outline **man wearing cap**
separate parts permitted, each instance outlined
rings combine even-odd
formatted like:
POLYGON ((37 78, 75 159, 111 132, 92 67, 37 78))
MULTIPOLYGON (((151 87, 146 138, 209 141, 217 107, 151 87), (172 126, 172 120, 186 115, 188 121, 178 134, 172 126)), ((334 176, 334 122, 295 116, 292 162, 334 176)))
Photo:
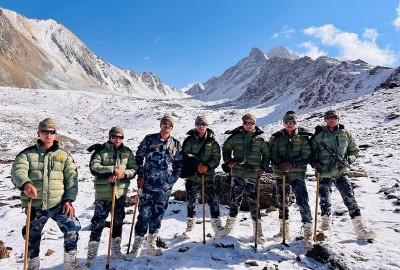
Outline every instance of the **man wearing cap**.
POLYGON ((308 201, 308 194, 305 181, 307 165, 309 161, 310 147, 307 137, 313 134, 299 131, 297 123, 297 114, 293 111, 287 111, 283 118, 283 129, 273 134, 270 139, 271 159, 275 181, 275 197, 279 208, 280 232, 273 237, 275 241, 281 241, 285 232, 285 239, 290 240, 289 212, 288 205, 290 188, 291 186, 296 198, 296 202, 299 207, 301 217, 303 224, 304 240, 307 248, 312 248, 313 244, 312 221, 311 211, 308 201), (285 227, 282 222, 283 216, 282 200, 283 190, 283 174, 286 178, 285 187, 285 199, 286 203, 285 212, 285 227))
POLYGON ((261 218, 260 212, 258 215, 260 221, 256 222, 257 196, 257 183, 258 177, 264 173, 268 166, 270 161, 270 151, 268 143, 260 136, 263 132, 256 125, 256 118, 253 114, 247 113, 242 118, 243 124, 228 133, 231 134, 226 140, 222 148, 223 159, 225 163, 231 170, 232 181, 231 184, 231 199, 229 215, 225 226, 227 234, 233 231, 238 212, 243 196, 243 192, 247 193, 251 215, 253 221, 254 231, 257 230, 258 239, 257 240, 258 243, 264 243, 266 240, 262 233, 261 218))
POLYGON ((359 149, 355 140, 349 131, 345 129, 343 125, 339 124, 340 118, 338 111, 334 110, 328 110, 324 115, 324 119, 326 126, 320 127, 316 127, 316 131, 311 142, 312 158, 312 166, 320 172, 321 177, 319 193, 322 221, 321 229, 323 230, 325 236, 329 236, 331 229, 331 202, 332 184, 333 182, 341 194, 344 204, 348 209, 357 238, 365 240, 376 238, 376 235, 373 231, 367 230, 362 220, 360 209, 355 198, 353 189, 348 177, 349 168, 341 160, 333 158, 329 151, 333 152, 343 160, 349 164, 354 163, 359 154, 359 149))
POLYGON ((194 232, 194 226, 196 222, 196 206, 198 199, 199 192, 202 187, 202 176, 204 176, 205 188, 204 186, 206 200, 210 208, 211 221, 211 225, 214 231, 216 237, 225 234, 225 229, 221 225, 218 197, 216 193, 215 185, 214 181, 215 177, 215 170, 219 165, 221 158, 221 150, 219 144, 215 139, 214 132, 208 128, 208 121, 205 115, 198 115, 195 120, 195 128, 188 131, 187 134, 189 135, 182 144, 183 156, 189 162, 196 162, 197 170, 191 175, 187 176, 185 181, 187 208, 187 226, 186 230, 183 234, 185 237, 190 238, 194 232))
POLYGON ((114 210, 114 220, 112 234, 111 258, 116 259, 122 259, 121 246, 121 241, 123 221, 125 217, 125 207, 126 198, 130 181, 134 178, 137 167, 134 155, 130 149, 123 144, 124 136, 124 130, 117 126, 110 129, 108 135, 108 141, 103 144, 96 144, 87 149, 94 152, 91 157, 89 165, 91 173, 95 177, 94 182, 95 191, 94 214, 91 220, 91 231, 88 246, 87 260, 84 265, 88 268, 92 267, 98 255, 99 243, 106 220, 111 211, 112 197, 112 183, 115 183, 117 189, 114 210))
MULTIPOLYGON (((78 177, 77 168, 73 159, 68 152, 60 148, 57 140, 57 126, 54 120, 47 118, 39 123, 37 134, 39 138, 35 145, 27 148, 18 154, 12 165, 11 174, 11 178, 13 183, 21 192, 22 207, 26 208, 28 204, 28 198, 32 199, 30 230, 28 242, 28 270, 37 270, 40 266, 40 257, 39 259, 41 235, 43 229, 49 218, 52 218, 57 224, 64 235, 64 269, 70 270, 79 268, 76 256, 77 250, 78 233, 81 227, 79 220, 75 216, 75 210, 71 203, 76 199, 78 188, 78 177)), ((26 231, 25 225, 21 232, 25 239, 26 231)))
POLYGON ((171 135, 174 125, 174 118, 168 114, 162 117, 160 123, 160 132, 147 135, 145 137, 139 145, 136 154, 136 160, 138 167, 138 181, 143 182, 142 192, 139 203, 139 213, 135 227, 135 236, 133 245, 130 253, 125 256, 125 260, 131 260, 138 256, 143 240, 147 232, 147 253, 150 255, 161 255, 161 250, 157 249, 156 242, 163 217, 168 206, 168 202, 171 192, 173 186, 178 179, 182 168, 183 160, 180 142, 171 135))

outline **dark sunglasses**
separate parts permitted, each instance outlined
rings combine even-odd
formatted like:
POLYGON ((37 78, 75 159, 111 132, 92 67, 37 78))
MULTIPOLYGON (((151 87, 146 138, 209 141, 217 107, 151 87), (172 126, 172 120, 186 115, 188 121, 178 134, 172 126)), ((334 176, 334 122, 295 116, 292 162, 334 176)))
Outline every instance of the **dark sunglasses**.
POLYGON ((200 123, 195 123, 196 126, 207 126, 209 125, 203 122, 200 123))
POLYGON ((56 134, 56 131, 54 130, 41 130, 40 132, 44 135, 52 135, 56 134))
POLYGON ((124 139, 124 136, 112 135, 111 134, 111 138, 115 140, 119 140, 117 139, 122 140, 124 139))
POLYGON ((284 122, 286 125, 295 125, 296 123, 296 121, 289 120, 284 122))
POLYGON ((326 116, 325 119, 335 120, 339 119, 338 116, 334 115, 329 115, 331 116, 326 116))
POLYGON ((250 121, 250 122, 245 121, 245 122, 242 123, 245 125, 250 126, 255 125, 255 122, 250 121))
POLYGON ((164 126, 173 127, 173 124, 171 123, 165 122, 160 123, 164 126))

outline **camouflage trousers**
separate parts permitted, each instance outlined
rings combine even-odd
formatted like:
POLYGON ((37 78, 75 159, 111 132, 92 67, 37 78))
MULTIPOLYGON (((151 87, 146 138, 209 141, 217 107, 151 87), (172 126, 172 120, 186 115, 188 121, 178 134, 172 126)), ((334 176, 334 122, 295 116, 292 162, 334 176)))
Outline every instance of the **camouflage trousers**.
POLYGON ((331 216, 331 204, 332 182, 333 182, 340 193, 345 205, 349 211, 349 214, 352 219, 357 216, 361 215, 360 209, 355 198, 353 189, 351 184, 346 174, 336 179, 328 178, 322 178, 320 182, 319 194, 320 198, 321 216, 326 215, 331 216))
MULTIPOLYGON (((196 207, 200 193, 202 188, 201 184, 190 180, 186 180, 185 185, 186 190, 187 210, 187 217, 193 218, 196 217, 196 207)), ((205 186, 204 190, 205 196, 205 200, 209 206, 210 210, 210 214, 212 218, 218 218, 220 215, 218 197, 216 193, 215 186, 213 182, 205 182, 205 186)))
MULTIPOLYGON (((161 226, 161 222, 167 209, 170 195, 171 195, 172 186, 167 184, 160 187, 145 183, 142 188, 142 193, 139 202, 139 212, 137 220, 135 227, 135 236, 144 236, 148 230, 150 234, 158 233, 161 226)), ((161 182, 167 183, 166 180, 161 182)))
MULTIPOLYGON (((49 218, 53 219, 56 223, 64 235, 64 251, 68 252, 77 249, 77 243, 79 236, 79 232, 81 228, 79 220, 74 216, 71 218, 63 214, 63 203, 46 210, 37 209, 32 207, 31 212, 30 227, 28 249, 28 258, 34 258, 39 256, 40 250, 41 234, 43 229, 49 218)), ((22 235, 25 240, 26 238, 26 225, 22 229, 22 235)))
MULTIPOLYGON (((256 220, 256 209, 257 201, 256 203, 257 195, 257 179, 249 178, 242 178, 238 176, 233 176, 231 180, 231 200, 230 207, 229 216, 233 217, 237 216, 244 192, 247 196, 251 215, 252 220, 256 220)), ((258 214, 259 219, 261 219, 260 211, 258 214)))
MULTIPOLYGON (((102 234, 102 232, 105 226, 105 222, 109 214, 110 214, 112 201, 110 200, 95 200, 94 204, 95 208, 94 214, 91 220, 91 228, 90 241, 95 241, 99 242, 102 234)), ((122 196, 115 200, 114 213, 114 220, 112 234, 112 238, 121 237, 122 233, 122 229, 123 221, 125 217, 125 211, 124 207, 126 200, 126 196, 122 196)))
MULTIPOLYGON (((312 221, 311 210, 309 204, 309 199, 305 181, 304 179, 295 179, 286 181, 285 188, 285 220, 289 220, 289 211, 288 204, 289 200, 290 188, 291 188, 296 198, 296 202, 299 207, 301 218, 303 223, 307 223, 312 221)), ((283 210, 282 205, 283 197, 282 199, 283 191, 283 184, 282 179, 276 179, 275 184, 274 193, 275 191, 275 199, 278 206, 279 212, 279 219, 283 219, 283 210)))

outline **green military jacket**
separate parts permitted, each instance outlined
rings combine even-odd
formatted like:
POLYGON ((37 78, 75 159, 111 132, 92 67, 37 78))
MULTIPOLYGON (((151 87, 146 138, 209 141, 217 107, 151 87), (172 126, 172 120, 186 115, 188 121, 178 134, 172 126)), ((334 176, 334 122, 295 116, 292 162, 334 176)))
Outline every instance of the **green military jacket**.
MULTIPOLYGON (((219 165, 221 158, 221 150, 219 145, 217 141, 215 140, 214 133, 211 129, 207 129, 204 139, 199 138, 196 129, 193 129, 187 132, 188 136, 185 140, 182 145, 183 152, 184 152, 190 156, 191 155, 197 158, 200 162, 208 167, 208 171, 204 174, 204 178, 205 182, 213 182, 215 177, 215 170, 219 165)), ((185 178, 194 181, 201 184, 201 175, 195 174, 185 178)))
POLYGON ((349 169, 346 167, 338 168, 335 161, 331 157, 331 156, 327 150, 323 148, 320 144, 321 141, 325 142, 328 147, 335 153, 346 160, 350 164, 354 162, 358 158, 359 150, 356 142, 354 137, 346 130, 345 130, 343 125, 338 125, 336 129, 331 133, 325 125, 319 133, 314 135, 311 141, 311 145, 312 155, 313 162, 320 162, 323 167, 321 171, 321 178, 338 178, 344 175, 348 174, 349 169))
POLYGON ((90 160, 90 171, 95 177, 94 181, 95 191, 95 200, 112 200, 112 185, 107 178, 111 176, 116 168, 124 171, 125 175, 123 179, 116 181, 117 186, 116 199, 122 196, 126 196, 130 184, 130 180, 134 178, 137 167, 134 156, 131 150, 123 145, 119 149, 115 149, 114 145, 109 142, 105 142, 101 148, 95 151, 90 160))
MULTIPOLYGON (((37 190, 37 197, 32 200, 33 207, 45 210, 53 207, 61 203, 66 200, 75 201, 78 190, 78 176, 76 164, 68 152, 59 147, 59 141, 54 141, 53 147, 47 151, 42 148, 41 142, 39 139, 35 145, 27 148, 18 154, 12 165, 11 174, 11 178, 14 185, 23 192, 24 184, 31 183, 37 190)), ((27 207, 28 196, 21 192, 22 207, 27 207)))
POLYGON ((224 143, 222 149, 223 160, 226 163, 234 159, 236 164, 232 171, 232 176, 238 176, 242 178, 251 178, 255 179, 258 178, 258 173, 260 168, 266 170, 270 161, 270 149, 268 144, 260 135, 264 133, 257 126, 252 132, 246 132, 241 126, 229 132, 232 135, 228 137, 224 143))
POLYGON ((283 171, 279 168, 279 164, 283 162, 291 162, 294 166, 290 172, 286 176, 287 180, 301 179, 305 179, 307 166, 309 160, 309 156, 311 152, 309 143, 307 137, 300 135, 298 129, 295 130, 293 135, 289 137, 283 128, 282 130, 273 134, 270 140, 271 158, 271 162, 273 165, 273 174, 276 179, 282 179, 283 171))

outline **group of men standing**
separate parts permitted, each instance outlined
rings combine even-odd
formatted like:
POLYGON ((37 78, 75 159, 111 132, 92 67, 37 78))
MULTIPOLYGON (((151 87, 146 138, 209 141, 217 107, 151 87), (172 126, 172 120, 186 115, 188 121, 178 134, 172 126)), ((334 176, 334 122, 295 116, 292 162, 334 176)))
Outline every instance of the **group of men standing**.
MULTIPOLYGON (((54 219, 64 234, 64 269, 90 269, 97 258, 101 235, 111 209, 114 216, 112 232, 111 258, 131 260, 138 256, 147 233, 146 252, 151 255, 161 255, 161 250, 155 245, 173 186, 180 176, 184 161, 195 163, 195 171, 184 177, 187 194, 187 227, 183 235, 189 239, 193 234, 196 218, 196 205, 199 191, 203 185, 206 201, 210 208, 211 224, 216 237, 230 234, 234 230, 240 204, 245 193, 248 197, 255 241, 259 243, 265 243, 257 199, 260 178, 271 162, 275 179, 275 194, 279 208, 279 217, 282 221, 279 233, 273 237, 278 242, 284 237, 290 240, 290 231, 288 201, 290 186, 294 193, 302 218, 305 244, 308 249, 313 245, 312 218, 305 181, 307 164, 311 164, 321 177, 319 192, 322 221, 321 229, 329 236, 330 227, 332 182, 336 185, 349 212, 358 239, 371 239, 376 237, 375 233, 366 229, 348 177, 348 164, 356 160, 359 150, 353 136, 340 123, 339 112, 330 109, 324 115, 325 125, 312 135, 298 129, 298 118, 295 112, 289 111, 283 117, 283 129, 273 134, 268 142, 262 138, 263 131, 256 125, 256 117, 249 113, 242 117, 242 125, 232 130, 222 146, 223 167, 231 174, 231 200, 229 214, 224 227, 221 221, 218 198, 214 183, 215 171, 221 160, 221 148, 216 140, 205 115, 199 115, 195 120, 195 128, 187 132, 188 136, 182 144, 171 135, 175 122, 171 115, 162 116, 159 133, 146 135, 139 145, 135 154, 123 144, 124 132, 119 126, 110 129, 107 142, 91 147, 90 171, 95 176, 95 208, 91 223, 91 230, 86 261, 83 267, 79 266, 76 257, 77 242, 79 237, 80 224, 71 203, 76 199, 78 188, 78 177, 76 165, 68 152, 60 148, 57 139, 57 126, 54 120, 48 118, 39 123, 37 143, 18 154, 12 166, 12 181, 21 192, 22 206, 26 208, 31 201, 31 207, 28 246, 28 270, 39 269, 40 265, 39 255, 41 232, 48 219, 54 219), (121 250, 122 225, 125 217, 125 205, 129 184, 136 174, 141 194, 139 200, 139 213, 135 227, 134 241, 130 252, 123 257, 121 250), (116 193, 112 192, 116 185, 116 193)), ((24 238, 27 234, 25 226, 22 231, 24 238)))

